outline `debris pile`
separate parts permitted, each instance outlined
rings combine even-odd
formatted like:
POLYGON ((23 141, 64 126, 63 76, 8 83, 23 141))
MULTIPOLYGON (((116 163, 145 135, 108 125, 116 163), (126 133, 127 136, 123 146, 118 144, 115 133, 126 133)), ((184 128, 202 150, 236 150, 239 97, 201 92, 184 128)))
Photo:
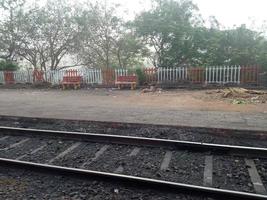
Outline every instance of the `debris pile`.
POLYGON ((221 89, 211 92, 207 92, 207 94, 211 94, 216 93, 219 98, 226 99, 230 99, 233 104, 237 104, 256 103, 266 103, 267 99, 267 93, 266 91, 252 90, 241 88, 227 88, 225 89, 221 89))
POLYGON ((156 88, 155 86, 151 86, 148 88, 143 89, 142 88, 141 93, 155 93, 156 92, 161 93, 162 91, 162 89, 160 88, 156 88))

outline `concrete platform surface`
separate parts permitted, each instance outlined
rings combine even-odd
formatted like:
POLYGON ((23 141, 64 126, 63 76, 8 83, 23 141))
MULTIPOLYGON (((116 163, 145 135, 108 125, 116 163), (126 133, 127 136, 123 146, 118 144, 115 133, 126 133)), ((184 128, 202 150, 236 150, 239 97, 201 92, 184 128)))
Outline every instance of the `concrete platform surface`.
MULTIPOLYGON (((118 92, 91 93, 86 90, 76 91, 44 90, 14 90, 0 89, 0 115, 34 117, 55 118, 85 120, 111 121, 120 122, 145 123, 158 124, 196 126, 218 128, 227 128, 253 130, 267 130, 267 113, 265 109, 260 112, 221 111, 223 110, 210 109, 199 107, 199 109, 194 108, 190 109, 189 107, 168 105, 168 101, 164 106, 146 103, 142 103, 142 96, 137 98, 135 95, 134 101, 129 95, 132 95, 130 91, 118 92)), ((151 96, 151 101, 156 97, 151 96)), ((146 96, 144 101, 149 101, 146 96)))

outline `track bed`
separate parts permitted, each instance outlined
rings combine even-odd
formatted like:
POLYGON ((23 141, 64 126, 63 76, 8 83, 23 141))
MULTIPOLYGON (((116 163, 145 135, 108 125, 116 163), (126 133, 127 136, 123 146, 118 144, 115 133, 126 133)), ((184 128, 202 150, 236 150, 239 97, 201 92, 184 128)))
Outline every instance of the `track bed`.
POLYGON ((81 141, 69 139, 62 137, 51 138, 47 137, 12 135, 8 131, 0 133, 0 142, 1 146, 0 153, 0 158, 5 158, 31 162, 66 167, 127 175, 174 182, 199 186, 205 186, 236 191, 254 193, 259 193, 255 187, 250 175, 245 159, 249 159, 256 163, 257 172, 265 187, 267 178, 266 169, 266 159, 254 157, 255 158, 233 155, 221 155, 211 151, 198 152, 187 150, 182 150, 171 147, 162 147, 150 145, 150 146, 131 144, 118 144, 106 142, 99 142, 81 141), (210 158, 213 166, 209 169, 209 164, 206 158, 210 158), (206 180, 211 175, 211 181, 206 180))

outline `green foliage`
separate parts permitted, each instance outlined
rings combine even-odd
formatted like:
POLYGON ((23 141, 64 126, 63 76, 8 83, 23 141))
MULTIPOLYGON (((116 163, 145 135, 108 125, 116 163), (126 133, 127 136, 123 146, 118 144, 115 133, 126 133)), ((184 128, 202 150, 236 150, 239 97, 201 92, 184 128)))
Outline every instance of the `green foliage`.
POLYGON ((24 35, 24 33, 20 31, 22 25, 24 21, 23 14, 23 10, 25 2, 25 0, 0 0, 0 11, 1 15, 0 20, 0 58, 5 60, 8 61, 8 60, 13 61, 16 59, 16 55, 17 51, 20 47, 22 39, 24 35))
POLYGON ((136 18, 133 24, 135 26, 136 32, 139 36, 143 38, 146 43, 153 47, 156 53, 157 61, 157 65, 160 67, 173 67, 188 63, 190 62, 190 58, 192 58, 192 53, 194 46, 192 42, 193 38, 194 29, 193 28, 194 25, 198 24, 198 18, 193 14, 198 8, 190 1, 180 1, 168 0, 162 1, 158 0, 154 1, 155 5, 150 11, 144 12, 136 18))
POLYGON ((226 30, 221 30, 219 22, 213 17, 211 17, 211 28, 207 28, 201 23, 202 19, 195 14, 198 9, 191 1, 183 0, 154 0, 155 5, 151 10, 144 12, 137 16, 133 24, 137 35, 153 48, 156 55, 154 62, 158 67, 175 67, 183 65, 188 66, 223 65, 253 65, 257 64, 267 68, 267 39, 261 35, 261 33, 250 30, 244 25, 226 30))
MULTIPOLYGON (((133 66, 143 67, 146 60, 151 59, 154 65, 158 67, 197 66, 232 65, 251 65, 257 64, 267 69, 267 45, 266 30, 262 33, 250 30, 244 25, 230 29, 222 29, 215 17, 210 17, 210 28, 204 26, 203 20, 198 14, 198 7, 189 0, 152 0, 152 6, 150 10, 143 12, 136 16, 134 21, 126 21, 118 15, 117 5, 104 3, 100 1, 90 1, 72 6, 68 0, 47 1, 42 7, 37 4, 29 4, 29 0, 0 0, 0 11, 1 15, 0 22, 0 59, 13 62, 23 58, 32 64, 34 68, 41 68, 42 70, 63 68, 69 66, 61 66, 63 58, 77 58, 77 65, 83 65, 91 67, 133 68, 133 66)), ((1 64, 1 68, 16 69, 13 63, 1 64)))
POLYGON ((253 65, 257 64, 262 66, 266 66, 267 62, 266 52, 267 48, 267 42, 265 38, 260 35, 260 33, 247 29, 245 25, 243 25, 234 29, 227 30, 211 29, 202 28, 201 35, 197 39, 201 38, 199 48, 201 52, 198 56, 200 66, 201 65, 212 65, 210 66, 219 65, 253 65))
POLYGON ((84 7, 79 10, 80 15, 76 19, 80 29, 76 44, 76 52, 81 60, 88 66, 101 68, 103 67, 107 68, 112 67, 129 68, 138 64, 139 65, 143 62, 143 58, 147 53, 148 51, 144 43, 131 32, 131 28, 117 15, 117 8, 114 4, 107 8, 105 4, 98 2, 96 4, 92 3, 84 7))
POLYGON ((16 71, 18 69, 18 65, 9 61, 0 61, 0 71, 16 71))
POLYGON ((138 77, 139 83, 140 85, 144 85, 143 84, 145 81, 145 74, 143 69, 141 68, 136 68, 135 72, 136 71, 137 78, 138 77))
POLYGON ((118 66, 122 68, 131 68, 136 65, 141 66, 143 62, 143 58, 149 55, 149 51, 141 41, 131 33, 125 33, 127 34, 122 34, 120 38, 118 39, 116 47, 116 57, 115 61, 117 62, 117 66, 118 66))

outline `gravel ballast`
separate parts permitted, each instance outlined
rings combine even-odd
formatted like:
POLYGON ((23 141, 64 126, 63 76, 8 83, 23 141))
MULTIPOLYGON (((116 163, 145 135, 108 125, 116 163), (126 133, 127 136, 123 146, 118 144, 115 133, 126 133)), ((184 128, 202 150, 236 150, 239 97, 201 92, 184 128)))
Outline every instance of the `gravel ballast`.
POLYGON ((33 162, 43 163, 47 163, 52 159, 58 155, 60 153, 65 150, 75 142, 71 141, 53 140, 47 140, 45 144, 47 145, 42 149, 34 154, 30 154, 26 156, 23 160, 33 162))
POLYGON ((262 181, 262 182, 264 185, 267 191, 267 159, 254 159, 254 161, 256 165, 256 167, 262 181))
POLYGON ((118 183, 104 182, 92 179, 81 179, 65 176, 44 174, 21 169, 8 169, 0 166, 0 193, 1 199, 8 199, 12 200, 29 199, 43 200, 45 199, 68 200, 86 200, 90 199, 97 200, 165 200, 213 200, 213 198, 201 197, 199 194, 198 196, 182 194, 175 194, 167 192, 142 188, 132 187, 124 185, 118 183))
POLYGON ((8 136, 8 138, 1 140, 0 141, 0 149, 8 148, 10 144, 13 144, 18 142, 24 139, 26 139, 26 137, 20 136, 14 136, 6 135, 3 134, 2 133, 1 138, 7 136, 8 136))
POLYGON ((233 190, 241 191, 246 192, 250 192, 254 193, 255 192, 251 181, 249 175, 244 159, 244 158, 240 157, 224 156, 213 156, 213 166, 214 164, 213 170, 214 168, 213 175, 213 186, 219 188, 233 190))
MULTIPOLYGON (((84 142, 73 141, 65 139, 53 139, 33 137, 11 136, 2 132, 0 137, 10 136, 8 138, 0 142, 0 146, 2 149, 20 141, 29 138, 31 139, 18 147, 2 151, 0 149, 0 157, 10 158, 14 159, 22 155, 25 155, 22 160, 41 163, 47 163, 63 152, 67 150, 77 143, 81 143, 76 148, 50 163, 56 165, 79 168, 85 163, 84 168, 92 170, 116 173, 157 179, 196 185, 203 185, 204 164, 207 153, 198 153, 187 151, 180 151, 169 148, 148 147, 133 145, 120 145, 105 143, 84 142), (167 152, 171 152, 172 156, 168 168, 162 171, 161 167, 164 157, 167 152), (28 153, 33 150, 44 145, 44 148, 33 154, 28 153), (104 146, 108 146, 101 155, 95 158, 104 146), (130 156, 137 147, 139 150, 135 156, 130 156)), ((146 127, 132 128, 101 127, 97 124, 93 124, 79 123, 66 123, 63 121, 58 121, 49 124, 42 122, 31 124, 27 122, 10 122, 10 124, 1 124, 7 126, 15 125, 14 126, 26 128, 35 128, 68 131, 76 131, 109 134, 126 135, 158 138, 177 139, 192 141, 206 142, 228 144, 266 147, 267 142, 265 140, 245 139, 218 136, 202 133, 186 131, 182 129, 146 127)), ((243 157, 231 156, 213 155, 213 187, 246 192, 255 192, 249 176, 248 170, 243 157)), ((258 171, 266 188, 267 184, 267 175, 266 171, 267 167, 266 160, 262 159, 255 159, 258 171)), ((147 196, 138 197, 129 199, 146 199, 147 196)), ((25 186, 21 182, 19 185, 25 186)), ((173 199, 177 198, 174 195, 173 199)))
POLYGON ((86 162, 90 162, 91 159, 94 158, 95 153, 100 149, 103 144, 95 143, 81 143, 78 148, 75 149, 69 153, 65 156, 54 161, 53 164, 55 165, 59 165, 69 167, 79 168, 86 162))
POLYGON ((262 139, 258 138, 252 134, 248 133, 240 134, 236 134, 239 130, 233 130, 232 133, 227 134, 223 133, 221 136, 217 134, 212 134, 213 130, 208 133, 202 130, 194 128, 190 129, 181 128, 177 127, 177 128, 166 126, 143 125, 130 125, 120 126, 116 124, 109 123, 104 125, 98 122, 86 121, 64 120, 60 119, 56 120, 49 119, 15 118, 8 118, 1 117, 0 126, 6 126, 28 128, 32 128, 48 130, 71 131, 77 132, 98 133, 105 134, 124 135, 141 137, 158 138, 177 140, 181 140, 198 142, 215 143, 220 144, 239 145, 248 146, 263 147, 267 147, 267 139, 262 139))
MULTIPOLYGON (((33 137, 29 137, 27 142, 24 145, 6 150, 0 150, 0 157, 10 158, 14 159, 21 155, 26 155, 21 160, 41 163, 45 163, 62 166, 78 168, 83 168, 92 170, 123 174, 169 181, 178 182, 196 185, 203 185, 204 163, 206 153, 200 153, 175 150, 170 148, 148 147, 144 147, 133 145, 122 145, 103 143, 79 142, 63 139, 46 139, 33 137), (168 165, 166 169, 162 169, 162 164, 167 151, 172 154, 168 165), (30 153, 30 149, 36 148, 45 145, 42 149, 32 154, 30 153), (137 147, 139 150, 135 156, 130 156, 137 147), (68 151, 74 144, 79 144, 72 150, 68 151), (67 151, 64 156, 58 156, 67 151)), ((223 156, 215 155, 213 158, 213 186, 218 188, 249 192, 254 192, 254 190, 244 161, 244 157, 232 156, 223 156)), ((266 180, 265 167, 265 162, 259 162, 257 167, 261 169, 261 174, 266 180)), ((7 146, 11 145, 6 143, 7 146)))

